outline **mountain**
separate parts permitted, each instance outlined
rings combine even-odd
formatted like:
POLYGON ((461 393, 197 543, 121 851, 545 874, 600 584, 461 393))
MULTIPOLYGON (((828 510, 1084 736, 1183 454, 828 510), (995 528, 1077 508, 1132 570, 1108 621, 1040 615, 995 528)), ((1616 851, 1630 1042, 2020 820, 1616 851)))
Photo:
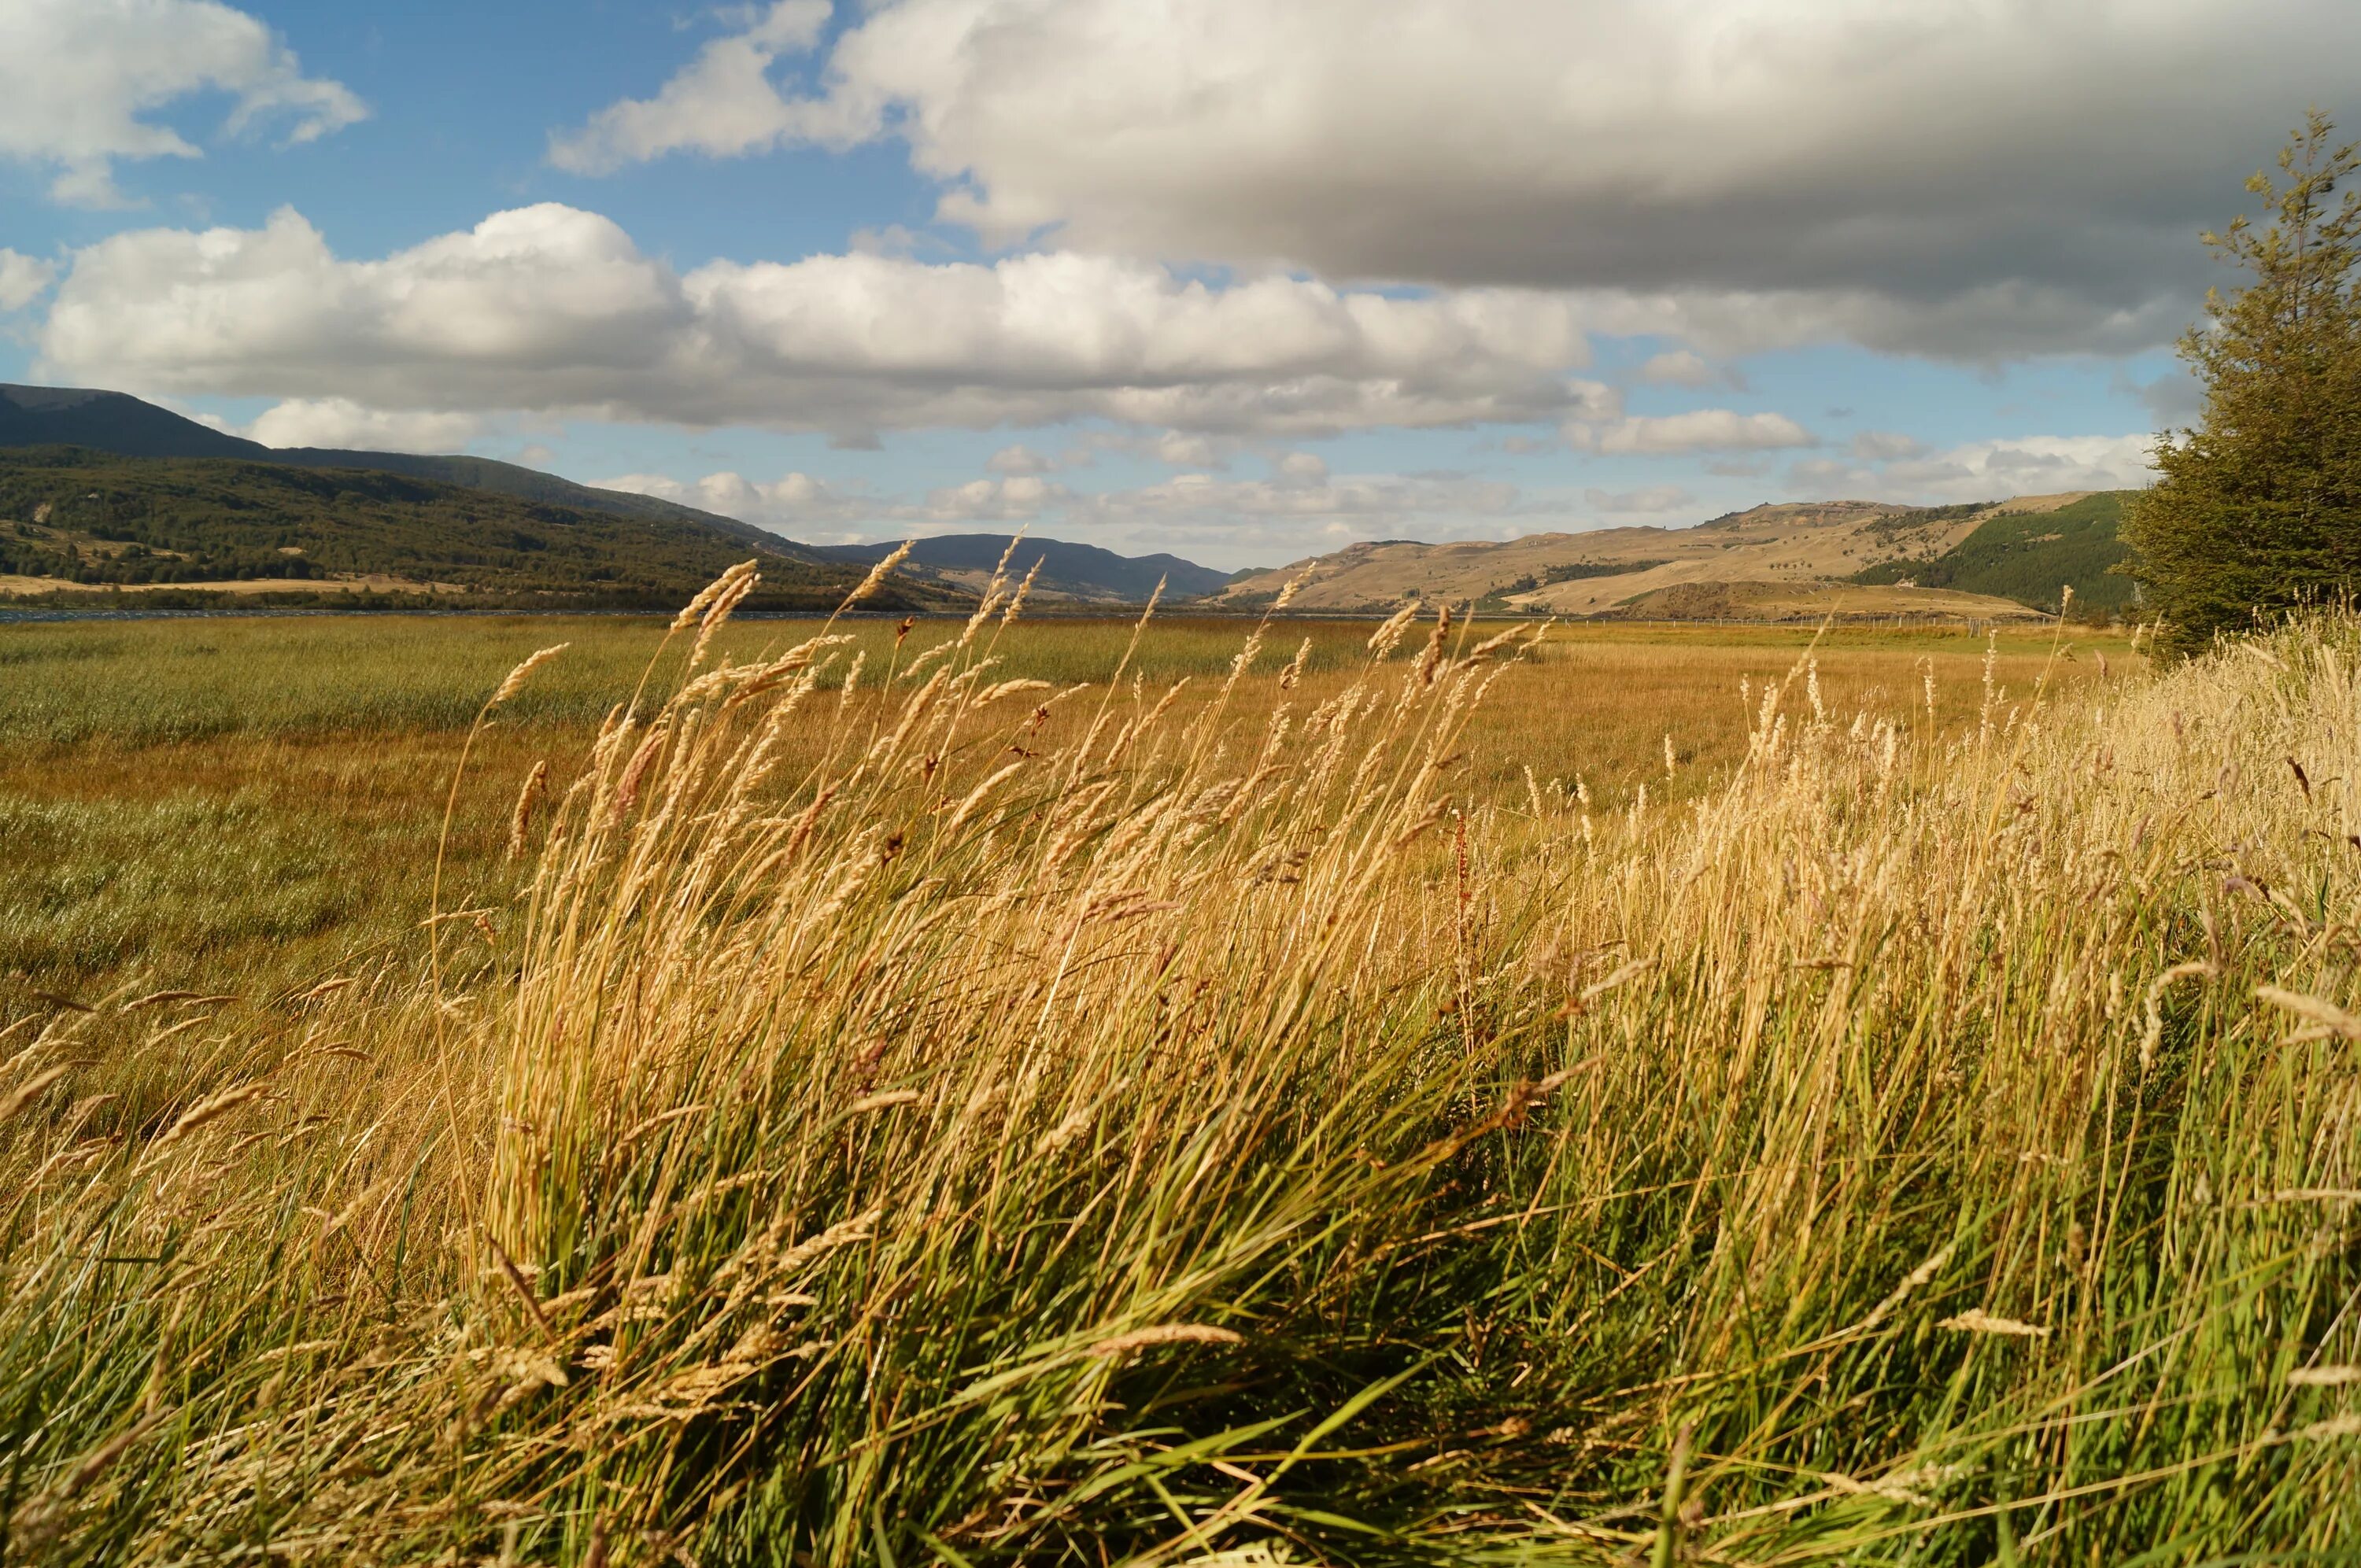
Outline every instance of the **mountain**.
POLYGON ((1977 619, 2028 618, 2057 609, 2060 585, 2072 584, 2078 607, 2116 610, 2131 604, 2131 583, 2107 572, 2125 554, 2114 534, 2125 492, 2074 493, 1938 507, 1863 501, 1766 504, 1689 528, 1625 528, 1445 544, 1391 542, 1358 544, 1268 572, 1240 575, 1215 601, 1240 609, 1268 603, 1289 579, 1306 576, 1295 608, 1357 612, 1390 608, 1411 598, 1486 601, 1489 609, 1573 616, 1687 619, 1816 619, 1826 614, 1883 618, 1910 614, 1977 619))
MULTIPOLYGON (((1202 598, 1220 593, 1232 576, 1170 554, 1125 556, 1096 546, 1024 537, 1008 555, 1010 576, 1019 577, 1041 563, 1032 593, 1039 598, 1084 603, 1144 603, 1162 579, 1168 601, 1202 598)), ((901 568, 906 575, 970 592, 980 592, 1016 536, 976 532, 919 539, 901 568)), ((816 553, 827 558, 866 565, 880 560, 896 546, 889 543, 819 547, 816 553)))
MULTIPOLYGON (((481 608, 675 608, 734 563, 757 558, 763 581, 746 608, 785 611, 833 609, 862 570, 692 518, 623 515, 367 468, 317 469, 221 457, 133 457, 72 446, 0 449, 0 594, 40 594, 105 586, 175 602, 215 602, 222 592, 270 593, 275 602, 346 602, 359 590, 438 598, 481 608)), ((876 609, 920 609, 958 604, 964 597, 896 577, 872 602, 876 609)))
POLYGON ((651 497, 588 487, 523 466, 479 457, 318 448, 274 448, 222 432, 120 391, 0 385, 0 449, 55 445, 77 446, 131 458, 233 458, 294 467, 368 469, 613 516, 701 524, 767 549, 813 560, 801 547, 743 521, 651 497))

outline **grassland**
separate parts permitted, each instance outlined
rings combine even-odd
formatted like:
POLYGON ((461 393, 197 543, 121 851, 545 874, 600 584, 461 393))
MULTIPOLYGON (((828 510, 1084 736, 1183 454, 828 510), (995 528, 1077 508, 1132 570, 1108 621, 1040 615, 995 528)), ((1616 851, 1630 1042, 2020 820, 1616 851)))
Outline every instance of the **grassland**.
MULTIPOLYGON (((609 708, 628 699, 664 634, 661 618, 615 617, 261 617, 0 625, 0 825, 13 872, 0 894, 0 1024, 47 1006, 33 992, 82 999, 125 986, 277 996, 371 955, 414 947, 453 770, 485 694, 535 648, 568 646, 480 737, 457 798, 449 866, 463 905, 507 897, 516 874, 505 858, 509 811, 528 773, 544 760, 563 778, 580 763, 609 708)), ((1746 721, 1739 688, 1784 673, 1811 634, 1775 628, 1584 627, 1554 628, 1474 718, 1461 775, 1488 798, 1525 797, 1527 773, 1552 803, 1579 787, 1604 810, 1627 806, 1643 784, 1659 799, 1705 787, 1743 754, 1746 721)), ((1829 700, 1893 713, 1923 705, 1931 676, 1941 722, 1956 723, 1980 701, 1986 641, 1959 634, 1842 631, 1820 640, 1819 672, 1829 700)), ((1131 620, 1026 622, 999 650, 1008 677, 1102 684, 1126 648, 1131 620)), ((1132 669, 1156 689, 1186 679, 1184 710, 1224 674, 1246 630, 1234 620, 1161 619, 1141 643, 1132 669)), ((1368 623, 1311 621, 1274 633, 1289 658, 1309 639, 1301 690, 1331 696, 1365 657, 1368 623)), ((748 660, 814 634, 818 621, 737 620, 718 635, 720 657, 748 660)), ((1996 679, 2006 692, 2027 691, 2050 654, 2049 639, 2017 636, 1997 642, 1996 679)), ((2137 664, 2121 638, 2082 643, 2063 670, 2068 683, 2137 664)), ((894 618, 846 620, 849 654, 882 668, 900 630, 894 618)), ((1246 700, 1278 701, 1276 663, 1246 700)), ((949 634, 939 622, 917 623, 913 647, 949 634)), ((879 699, 857 689, 856 710, 879 699)))
POLYGON ((2112 648, 1894 636, 1606 630, 1494 643, 1483 627, 1279 625, 1244 660, 1237 625, 1036 626, 723 624, 713 607, 666 641, 638 703, 609 723, 666 634, 641 622, 215 622, 0 630, 8 808, 61 813, 40 919, 65 921, 144 861, 187 857, 117 921, 129 945, 72 979, 80 1008, 29 998, 0 1040, 0 1428, 7 1561, 993 1563, 2342 1561, 2361 1539, 2361 1255, 2353 788, 2361 625, 2324 620, 2162 674, 2112 648), (229 922, 186 995, 139 936, 178 901, 267 902, 305 863, 353 901, 296 938, 229 922), (445 782, 485 698, 525 651, 568 639, 475 734, 432 941, 421 934, 445 782), (510 862, 511 802, 539 756, 555 781, 510 862))

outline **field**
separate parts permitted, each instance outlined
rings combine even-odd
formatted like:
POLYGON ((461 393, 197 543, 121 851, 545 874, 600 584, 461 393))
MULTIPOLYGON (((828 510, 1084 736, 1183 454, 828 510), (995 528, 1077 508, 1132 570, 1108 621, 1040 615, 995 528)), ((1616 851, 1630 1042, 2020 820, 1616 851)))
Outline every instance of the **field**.
MULTIPOLYGON (((664 618, 606 617, 284 617, 34 623, 0 627, 0 820, 14 872, 0 894, 0 1023, 25 1015, 29 990, 80 999, 126 986, 274 995, 404 943, 423 917, 451 777, 478 708, 509 669, 538 647, 568 646, 478 739, 457 800, 447 872, 462 906, 509 896, 517 874, 505 857, 511 806, 537 762, 570 777, 611 706, 628 699, 664 632, 664 618)), ((1689 795, 1727 773, 1746 744, 1740 682, 1777 678, 1812 639, 1808 630, 1557 627, 1472 718, 1458 783, 1474 795, 1527 805, 1526 770, 1553 804, 1578 784, 1602 810, 1627 806, 1643 784, 1658 797, 1689 795)), ((1931 674, 1940 722, 1955 725, 1981 702, 1985 639, 1840 630, 1820 640, 1819 670, 1828 702, 1894 713, 1922 708, 1931 674)), ((1124 653, 1131 620, 1021 621, 997 650, 1005 677, 1102 683, 1124 653)), ((1132 666, 1156 693, 1186 677, 1182 710, 1224 676, 1247 628, 1233 619, 1159 621, 1132 666)), ((1366 659, 1367 622, 1315 621, 1281 627, 1244 702, 1267 714, 1280 669, 1307 636, 1312 644, 1300 691, 1308 701, 1333 696, 1366 659)), ((820 623, 752 619, 719 634, 717 657, 747 660, 815 634, 820 623)), ((2004 696, 2028 693, 2049 655, 2050 639, 2021 634, 2000 641, 1994 672, 2004 696)), ((848 654, 884 666, 899 619, 850 620, 848 654)), ((2099 656, 2135 665, 2123 639, 2078 637, 2063 682, 2096 677, 2099 656)), ((956 631, 956 624, 917 623, 910 652, 956 631)))
POLYGON ((262 619, 0 626, 0 1447, 6 1563, 1869 1563, 2344 1561, 2361 1541, 2361 1149, 2354 1015, 2361 625, 2326 619, 2165 672, 2117 641, 1886 631, 1277 622, 1248 649, 1243 622, 726 620, 723 602, 679 630, 641 619, 262 619))

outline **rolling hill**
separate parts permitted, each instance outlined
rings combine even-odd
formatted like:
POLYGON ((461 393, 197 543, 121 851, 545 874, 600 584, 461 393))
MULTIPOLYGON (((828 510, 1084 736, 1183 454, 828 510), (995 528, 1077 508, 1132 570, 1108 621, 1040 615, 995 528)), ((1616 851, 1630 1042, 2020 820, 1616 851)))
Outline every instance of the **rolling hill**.
MULTIPOLYGON (((1035 598, 1086 604, 1142 604, 1163 580, 1168 603, 1219 594, 1232 576, 1170 554, 1125 556, 1096 546, 1026 537, 1009 556, 1011 576, 1021 576, 1039 561, 1042 568, 1032 591, 1035 598)), ((981 592, 1015 536, 975 532, 918 539, 902 568, 906 576, 965 592, 981 592)), ((818 555, 866 566, 884 557, 895 546, 884 543, 818 547, 818 555)))
MULTIPOLYGON (((0 462, 35 463, 29 449, 71 447, 124 459, 235 462, 277 469, 360 471, 423 482, 430 490, 399 491, 373 478, 310 486, 282 477, 200 480, 192 470, 161 481, 170 491, 208 488, 213 500, 200 505, 188 494, 167 511, 192 527, 200 512, 213 520, 200 538, 184 527, 170 543, 117 541, 172 551, 170 557, 80 553, 79 565, 93 581, 183 581, 204 563, 276 582, 336 554, 347 575, 409 581, 420 571, 472 589, 613 595, 627 577, 633 591, 662 595, 685 574, 694 576, 714 534, 803 565, 811 583, 836 582, 884 557, 891 544, 808 547, 738 520, 641 494, 596 488, 520 466, 480 457, 320 448, 273 448, 225 433, 120 391, 0 385, 0 462), (320 522, 324 494, 367 496, 374 505, 363 528, 324 554, 318 539, 299 555, 257 556, 258 532, 215 527, 233 514, 252 525, 258 510, 291 506, 291 515, 320 522), (585 551, 570 562, 500 545, 501 529, 533 537, 551 509, 653 524, 645 538, 593 527, 569 536, 585 551), (533 513, 521 523, 487 500, 450 506, 455 488, 522 504, 533 513), (403 525, 387 507, 441 507, 403 525), (228 490, 247 488, 240 505, 228 505, 228 490), (464 535, 480 525, 482 541, 464 535)), ((1033 592, 1041 600, 1108 605, 1143 603, 1162 579, 1170 600, 1202 598, 1224 588, 1230 576, 1171 555, 1128 557, 1087 544, 1029 539, 1017 564, 1045 563, 1033 592)), ((922 539, 902 572, 910 605, 962 602, 980 591, 1012 536, 979 533, 922 539)), ((58 573, 60 566, 24 541, 0 538, 0 561, 58 573)))
POLYGON ((125 393, 88 389, 58 389, 0 384, 0 449, 60 445, 82 447, 124 457, 238 459, 291 467, 368 469, 617 517, 698 523, 767 548, 799 554, 800 548, 750 523, 652 497, 585 486, 524 466, 479 457, 321 448, 274 448, 225 433, 125 393))
POLYGON ((1364 543, 1235 580, 1214 601, 1243 609, 1268 603, 1293 576, 1306 577, 1296 608, 1361 613, 1393 607, 1411 598, 1482 602, 1496 609, 1587 617, 1763 620, 1922 615, 1950 619, 2025 620, 2056 609, 2059 585, 2071 583, 2080 608, 2114 610, 2131 603, 2131 583, 2108 572, 2125 553, 2114 538, 2122 493, 2075 493, 1938 507, 1860 501, 1766 504, 1689 528, 1631 528, 1533 535, 1505 542, 1364 543))
MULTIPOLYGON (((370 469, 316 469, 231 458, 126 457, 79 447, 0 449, 0 593, 53 594, 96 587, 214 602, 223 592, 265 594, 283 602, 347 602, 356 592, 423 596, 491 608, 675 608, 735 562, 758 558, 763 580, 746 608, 785 611, 832 608, 862 572, 853 564, 816 558, 781 540, 714 527, 694 518, 622 515, 370 469)), ((961 602, 957 592, 896 578, 873 602, 875 608, 918 609, 961 602)))

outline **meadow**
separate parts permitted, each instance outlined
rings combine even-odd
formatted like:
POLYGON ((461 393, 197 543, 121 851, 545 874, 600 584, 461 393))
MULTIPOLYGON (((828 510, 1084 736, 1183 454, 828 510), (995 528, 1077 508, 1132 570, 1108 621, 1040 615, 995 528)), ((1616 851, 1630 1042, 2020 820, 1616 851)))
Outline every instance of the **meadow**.
MULTIPOLYGON (((0 893, 0 1024, 48 1006, 34 992, 83 1002, 125 986, 276 996, 417 941, 455 767, 484 697, 516 663, 541 646, 567 647, 479 736, 455 806, 446 867, 462 905, 509 896, 517 878, 506 852, 511 806, 533 767, 546 760, 561 778, 579 765, 609 709, 629 698, 664 634, 664 617, 407 617, 367 615, 33 622, 0 626, 0 833, 13 872, 0 893)), ((1746 728, 1738 685, 1783 674, 1813 634, 1790 629, 1591 626, 1556 628, 1472 719, 1463 771, 1487 797, 1526 797, 1525 773, 1554 801, 1577 786, 1602 806, 1627 805, 1644 784, 1661 798, 1699 789, 1741 755, 1746 728)), ((1959 634, 1843 630, 1819 639, 1818 662, 1829 701, 1896 712, 1923 705, 1931 676, 1940 722, 1956 723, 1980 702, 1987 640, 1959 634)), ((1104 684, 1133 632, 1128 618, 1023 621, 997 651, 1007 677, 1104 684)), ((1132 670, 1159 690, 1189 680, 1175 706, 1188 709, 1225 674, 1248 627, 1235 620, 1166 616, 1143 637, 1132 670)), ((1241 699, 1268 708, 1279 668, 1309 639, 1300 690, 1330 696, 1365 659, 1370 623, 1315 620, 1274 631, 1269 671, 1241 699)), ((750 660, 815 634, 819 620, 744 620, 718 633, 717 657, 750 660)), ((2003 693, 2027 690, 2050 655, 2048 638, 2020 633, 1999 641, 1994 667, 2003 693)), ((884 666, 900 632, 901 617, 847 620, 846 656, 884 666)), ((2079 629, 2065 679, 2096 678, 2101 657, 2136 666, 2121 636, 2092 641, 2079 629)), ((941 623, 919 620, 908 635, 922 646, 941 623)), ((865 712, 877 693, 856 686, 852 705, 865 712)))
POLYGON ((2116 640, 1354 622, 731 621, 727 588, 675 625, 631 620, 220 620, 0 627, 7 1016, 0 1039, 0 1557, 10 1563, 2129 1563, 2344 1560, 2361 1541, 2361 1146, 2351 975, 2360 924, 2361 623, 2324 617, 2161 671, 2116 640))

